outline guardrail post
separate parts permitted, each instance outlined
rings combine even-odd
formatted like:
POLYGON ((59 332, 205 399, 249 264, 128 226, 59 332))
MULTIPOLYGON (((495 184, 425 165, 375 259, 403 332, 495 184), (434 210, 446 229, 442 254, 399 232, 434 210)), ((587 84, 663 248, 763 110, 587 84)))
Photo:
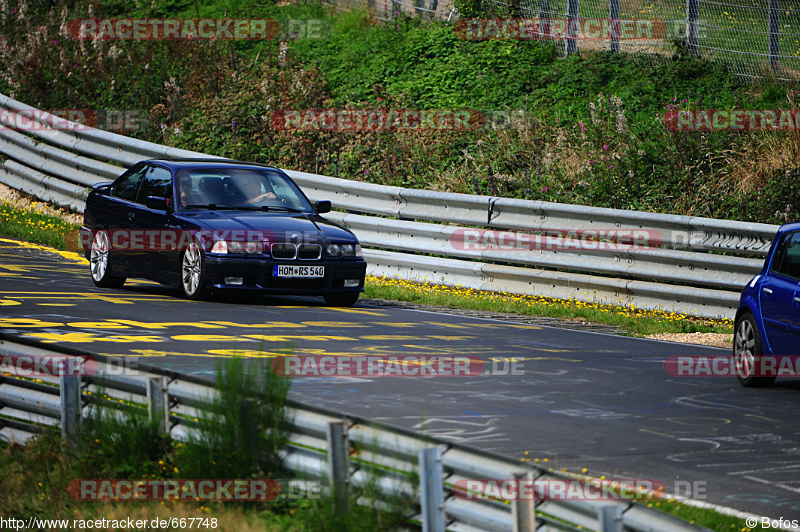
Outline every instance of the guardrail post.
POLYGON ((622 532, 623 528, 622 527, 623 522, 622 517, 622 505, 611 505, 609 506, 603 506, 598 509, 598 519, 600 527, 600 532, 622 532))
POLYGON ((770 67, 774 69, 778 69, 780 62, 780 46, 779 42, 780 36, 780 30, 779 15, 780 11, 779 6, 779 0, 769 0, 768 22, 769 40, 768 46, 770 67))
POLYGON ((348 487, 349 483, 349 440, 343 421, 328 423, 327 437, 328 451, 328 474, 329 480, 333 489, 333 493, 336 510, 341 513, 347 513, 349 509, 348 487))
MULTIPOLYGON (((521 499, 512 500, 511 511, 512 509, 512 528, 513 532, 535 532, 535 496, 528 500, 519 500, 521 499)), ((534 471, 527 471, 525 472, 516 472, 512 474, 513 479, 518 483, 522 482, 534 484, 534 471)), ((523 490, 517 490, 518 494, 523 490)))
POLYGON ((618 53, 620 50, 620 32, 621 28, 620 15, 620 7, 619 0, 609 0, 609 26, 610 50, 618 53))
POLYGON ((148 414, 151 421, 157 418, 159 422, 158 429, 159 433, 165 435, 169 435, 169 413, 168 404, 169 406, 167 380, 163 377, 152 377, 147 380, 147 392, 148 414))
POLYGON ((699 54, 699 22, 700 0, 687 0, 686 17, 686 44, 692 54, 697 55, 699 54))
POLYGON ((81 395, 81 381, 80 376, 60 375, 59 379, 60 389, 60 410, 62 434, 62 440, 66 446, 73 449, 77 449, 79 445, 79 435, 81 423, 81 412, 82 408, 81 395))
POLYGON ((440 447, 419 450, 419 466, 422 520, 422 532, 445 532, 443 489, 443 478, 442 451, 440 447))

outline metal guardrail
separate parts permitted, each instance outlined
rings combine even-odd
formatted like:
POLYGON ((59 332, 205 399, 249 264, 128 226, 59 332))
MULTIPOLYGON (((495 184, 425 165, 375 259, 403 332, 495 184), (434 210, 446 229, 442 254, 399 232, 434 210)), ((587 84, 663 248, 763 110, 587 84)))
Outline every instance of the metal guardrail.
MULTIPOLYGON (((526 531, 585 530, 605 532, 684 532, 706 530, 640 504, 628 501, 545 500, 539 501, 475 500, 455 497, 452 486, 463 479, 488 479, 575 480, 534 464, 522 463, 502 456, 347 414, 305 404, 289 399, 287 405, 291 426, 288 444, 281 453, 285 466, 300 476, 328 480, 333 486, 343 474, 352 486, 374 485, 386 498, 402 494, 418 502, 408 511, 411 519, 423 523, 423 530, 446 530, 526 531)), ((124 361, 0 333, 0 358, 23 357, 46 359, 81 357, 97 369, 91 377, 37 376, 33 379, 0 374, 0 439, 23 443, 47 426, 62 425, 62 431, 69 440, 69 427, 77 426, 88 413, 88 394, 101 391, 109 397, 141 405, 149 405, 150 412, 167 410, 169 423, 163 429, 174 439, 184 441, 192 429, 185 420, 196 417, 216 392, 208 381, 152 366, 138 365, 133 369, 124 361)))
MULTIPOLYGON (((287 170, 312 200, 330 199, 337 210, 328 216, 351 228, 365 245, 369 274, 511 293, 575 299, 582 301, 659 309, 708 317, 732 317, 742 287, 760 269, 778 226, 773 225, 562 204, 497 197, 468 195, 391 187, 287 170), (473 250, 457 244, 458 235, 471 228, 520 235, 566 235, 560 245, 531 246, 526 249, 486 246, 473 250), (642 234, 646 245, 614 243, 614 234, 642 234)), ((0 167, 0 181, 41 199, 71 206, 82 213, 88 185, 116 178, 125 168, 145 158, 192 158, 212 156, 151 143, 62 121, 59 129, 46 126, 51 116, 1 94, 0 109, 37 114, 32 120, 37 126, 23 133, 9 129, 13 124, 0 113, 0 152, 8 158, 0 167)))

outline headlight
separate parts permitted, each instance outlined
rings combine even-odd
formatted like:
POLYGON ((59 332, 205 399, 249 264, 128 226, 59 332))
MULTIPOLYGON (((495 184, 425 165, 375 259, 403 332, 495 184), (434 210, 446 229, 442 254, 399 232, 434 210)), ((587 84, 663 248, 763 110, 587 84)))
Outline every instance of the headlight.
POLYGON ((223 240, 219 240, 214 243, 211 249, 211 253, 224 254, 228 254, 228 247, 227 242, 223 240))
POLYGON ((212 253, 224 254, 231 253, 240 253, 259 254, 263 252, 263 246, 261 242, 255 241, 246 241, 248 242, 234 241, 228 242, 220 239, 219 241, 215 242, 211 250, 212 253))
POLYGON ((326 255, 330 257, 361 257, 361 248, 359 244, 329 244, 326 248, 326 255))

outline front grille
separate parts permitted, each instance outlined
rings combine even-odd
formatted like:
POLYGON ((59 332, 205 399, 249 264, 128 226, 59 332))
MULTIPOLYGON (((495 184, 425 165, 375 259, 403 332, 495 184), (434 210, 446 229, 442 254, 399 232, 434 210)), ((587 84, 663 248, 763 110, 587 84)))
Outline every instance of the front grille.
POLYGON ((291 260, 296 258, 297 254, 297 248, 295 244, 291 243, 276 243, 271 246, 271 251, 272 257, 276 259, 287 260, 291 260))
POLYGON ((318 244, 300 244, 298 251, 298 258, 302 260, 317 260, 321 258, 322 250, 322 246, 318 244))

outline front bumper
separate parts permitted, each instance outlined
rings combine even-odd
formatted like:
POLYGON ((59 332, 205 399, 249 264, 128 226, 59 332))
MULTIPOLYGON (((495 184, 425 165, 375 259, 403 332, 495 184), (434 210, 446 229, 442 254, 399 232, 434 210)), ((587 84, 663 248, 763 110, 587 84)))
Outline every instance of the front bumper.
POLYGON ((284 261, 258 257, 225 256, 206 254, 206 287, 220 289, 261 290, 271 293, 280 294, 296 294, 319 295, 337 293, 363 292, 366 272, 366 262, 362 259, 333 259, 313 261, 288 260, 284 261), (325 266, 324 278, 285 278, 273 276, 273 268, 276 265, 325 266), (226 284, 226 278, 242 278, 242 284, 226 284), (357 286, 344 286, 345 280, 358 280, 357 286))

